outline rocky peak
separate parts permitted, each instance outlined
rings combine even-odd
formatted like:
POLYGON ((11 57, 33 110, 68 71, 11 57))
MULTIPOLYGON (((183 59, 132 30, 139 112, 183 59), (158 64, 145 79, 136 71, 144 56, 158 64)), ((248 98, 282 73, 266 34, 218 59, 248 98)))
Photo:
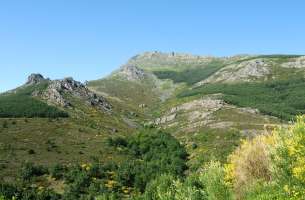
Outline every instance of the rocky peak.
POLYGON ((53 80, 50 86, 59 91, 68 91, 73 92, 77 90, 85 89, 85 85, 80 82, 76 81, 71 77, 69 77, 59 80, 53 80))
POLYGON ((146 76, 145 72, 141 69, 134 65, 125 65, 123 66, 122 66, 119 72, 120 76, 121 75, 128 80, 132 80, 130 81, 137 80, 141 80, 145 78, 146 76))
POLYGON ((98 95, 88 89, 85 85, 80 82, 74 80, 73 78, 69 77, 70 78, 65 78, 60 80, 56 80, 50 81, 50 83, 46 90, 41 94, 42 98, 46 100, 50 103, 58 105, 65 107, 70 107, 73 105, 69 102, 70 101, 66 99, 64 94, 68 94, 81 99, 85 101, 89 105, 98 107, 103 110, 108 111, 110 111, 112 107, 107 101, 104 97, 98 95))
POLYGON ((31 74, 28 78, 28 79, 26 83, 28 85, 37 84, 43 81, 47 80, 49 79, 45 79, 41 74, 36 74, 35 73, 31 74))

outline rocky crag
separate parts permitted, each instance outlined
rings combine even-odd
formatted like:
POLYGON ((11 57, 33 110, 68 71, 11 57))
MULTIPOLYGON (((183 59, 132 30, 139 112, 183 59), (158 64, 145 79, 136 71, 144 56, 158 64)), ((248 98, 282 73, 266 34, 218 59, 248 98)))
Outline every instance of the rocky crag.
POLYGON ((93 92, 88 89, 83 83, 76 81, 72 78, 66 78, 59 80, 54 80, 46 79, 40 74, 31 74, 28 78, 26 85, 38 84, 43 82, 47 82, 48 86, 44 90, 40 91, 37 90, 32 93, 33 96, 38 96, 47 101, 48 103, 58 105, 62 107, 68 108, 73 106, 71 102, 66 98, 67 95, 71 95, 78 98, 84 100, 88 104, 99 108, 105 111, 110 111, 112 107, 104 97, 100 96, 93 92))

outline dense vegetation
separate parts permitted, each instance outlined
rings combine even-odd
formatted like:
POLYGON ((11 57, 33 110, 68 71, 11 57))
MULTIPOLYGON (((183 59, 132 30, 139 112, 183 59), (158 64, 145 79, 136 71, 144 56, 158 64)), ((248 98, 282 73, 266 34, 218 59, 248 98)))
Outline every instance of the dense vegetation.
POLYGON ((305 113, 305 101, 304 103, 305 95, 304 91, 305 83, 305 78, 293 78, 295 79, 273 81, 261 83, 249 83, 227 84, 215 84, 205 85, 181 93, 177 96, 181 98, 184 97, 217 93, 221 93, 224 94, 224 100, 228 103, 243 107, 250 107, 259 109, 263 113, 275 116, 285 120, 291 120, 294 116, 305 113))
POLYGON ((28 200, 32 199, 51 200, 63 199, 68 200, 82 199, 87 200, 107 200, 122 199, 145 200, 180 200, 184 199, 195 200, 231 200, 235 199, 254 200, 301 200, 305 195, 305 117, 298 117, 296 124, 288 128, 278 129, 269 134, 256 136, 252 139, 244 140, 241 145, 229 156, 227 164, 223 165, 217 161, 211 161, 203 166, 196 172, 187 176, 183 176, 186 156, 184 148, 174 138, 167 134, 158 132, 153 133, 149 132, 139 134, 126 138, 116 137, 108 141, 109 145, 126 154, 126 160, 119 164, 113 162, 101 163, 97 160, 92 162, 78 165, 56 165, 50 169, 29 163, 25 163, 20 174, 20 183, 13 184, 0 183, 0 200, 28 200), (65 184, 64 191, 59 192, 54 185, 65 184))
POLYGON ((126 160, 119 163, 112 162, 102 163, 96 158, 90 163, 71 165, 56 165, 49 169, 29 163, 25 163, 20 173, 21 182, 17 185, 3 184, 0 185, 0 194, 6 199, 10 199, 14 197, 18 199, 65 199, 69 200, 82 199, 94 199, 94 197, 102 195, 110 197, 111 196, 115 199, 120 199, 124 197, 131 197, 143 193, 147 185, 161 174, 167 174, 173 177, 183 177, 186 166, 187 153, 183 146, 173 137, 169 134, 155 131, 146 131, 127 138, 117 137, 109 139, 108 143, 111 147, 116 149, 126 156, 126 160), (51 190, 44 187, 52 182, 57 183, 63 181, 66 186, 64 193, 60 195, 51 190), (33 197, 34 193, 38 193, 33 197))
POLYGON ((154 71, 152 72, 160 79, 170 79, 174 81, 176 83, 184 82, 190 85, 191 85, 205 79, 223 67, 223 64, 219 61, 213 61, 205 66, 199 66, 195 68, 188 68, 182 71, 172 71, 168 70, 154 71))
POLYGON ((46 103, 32 97, 31 95, 33 91, 38 91, 44 89, 47 85, 46 83, 42 83, 42 84, 24 87, 16 90, 16 92, 4 94, 0 95, 0 117, 38 117, 56 118, 57 117, 68 117, 67 113, 47 104, 46 103))

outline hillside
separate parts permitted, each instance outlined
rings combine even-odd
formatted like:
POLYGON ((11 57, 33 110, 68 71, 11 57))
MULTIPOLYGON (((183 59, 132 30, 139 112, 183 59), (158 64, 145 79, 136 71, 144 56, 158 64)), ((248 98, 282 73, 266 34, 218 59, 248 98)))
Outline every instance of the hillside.
MULTIPOLYGON (((231 154, 237 154, 236 148, 243 145, 242 141, 256 138, 269 133, 277 127, 286 127, 296 120, 295 116, 305 114, 305 94, 303 90, 305 83, 305 56, 293 55, 240 55, 229 57, 200 56, 180 53, 146 52, 133 57, 117 70, 107 77, 84 84, 71 78, 52 80, 45 78, 39 74, 31 74, 24 85, 0 95, 0 181, 7 183, 18 183, 17 186, 0 186, 0 197, 14 193, 32 195, 41 187, 52 190, 45 199, 92 199, 103 194, 102 199, 156 199, 148 196, 162 183, 192 184, 194 190, 196 179, 192 180, 192 175, 198 173, 213 161, 218 161, 212 165, 217 168, 227 163, 231 154), (21 191, 18 184, 25 185, 29 188, 21 191)), ((198 199, 206 199, 198 194, 198 199)))

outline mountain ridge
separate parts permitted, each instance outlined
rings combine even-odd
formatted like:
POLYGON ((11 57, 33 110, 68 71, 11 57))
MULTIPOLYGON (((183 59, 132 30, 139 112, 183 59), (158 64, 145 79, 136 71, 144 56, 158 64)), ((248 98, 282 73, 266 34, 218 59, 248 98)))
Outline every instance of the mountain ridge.
POLYGON ((45 78, 40 74, 30 74, 24 85, 8 92, 0 94, 0 136, 0 167, 5 166, 0 172, 0 178, 11 181, 15 177, 23 162, 28 161, 48 166, 58 162, 65 165, 85 163, 91 162, 93 158, 105 163, 113 162, 119 165, 129 159, 125 154, 124 139, 132 137, 142 131, 149 133, 153 130, 168 133, 184 147, 188 154, 186 161, 187 169, 186 173, 195 172, 205 163, 216 158, 222 163, 226 162, 227 157, 240 143, 241 139, 250 138, 272 131, 275 127, 286 126, 292 121, 294 116, 305 113, 305 95, 303 91, 305 84, 305 77, 304 56, 288 55, 240 55, 228 57, 195 56, 187 54, 151 52, 147 52, 133 57, 107 77, 82 83, 70 78, 52 80, 45 78), (109 141, 113 145, 119 142, 119 146, 109 147, 109 141))

